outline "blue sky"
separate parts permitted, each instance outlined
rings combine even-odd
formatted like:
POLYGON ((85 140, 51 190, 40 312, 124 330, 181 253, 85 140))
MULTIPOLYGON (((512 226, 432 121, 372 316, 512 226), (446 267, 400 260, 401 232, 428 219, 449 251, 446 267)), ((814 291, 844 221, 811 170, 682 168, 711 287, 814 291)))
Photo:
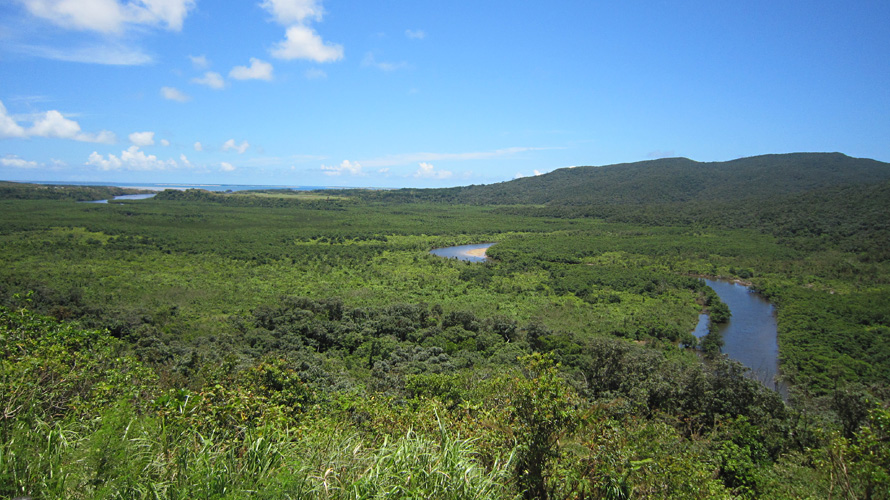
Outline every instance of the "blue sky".
POLYGON ((272 0, 228 2, 197 0, 8 0, 0 4, 0 180, 27 180, 301 185, 306 186, 433 187, 499 182, 568 166, 613 164, 669 156, 718 161, 769 153, 833 151, 890 162, 890 1, 565 1, 531 2, 272 0))

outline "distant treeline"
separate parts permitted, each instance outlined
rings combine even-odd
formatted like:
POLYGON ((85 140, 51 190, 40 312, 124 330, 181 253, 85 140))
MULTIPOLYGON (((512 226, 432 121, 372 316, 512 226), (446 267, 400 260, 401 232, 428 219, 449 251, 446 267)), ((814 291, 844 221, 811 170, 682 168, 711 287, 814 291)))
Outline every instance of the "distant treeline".
POLYGON ((149 193, 149 191, 131 188, 124 188, 109 186, 88 186, 31 184, 0 181, 0 199, 37 200, 37 199, 56 200, 89 201, 107 199, 122 195, 149 193))

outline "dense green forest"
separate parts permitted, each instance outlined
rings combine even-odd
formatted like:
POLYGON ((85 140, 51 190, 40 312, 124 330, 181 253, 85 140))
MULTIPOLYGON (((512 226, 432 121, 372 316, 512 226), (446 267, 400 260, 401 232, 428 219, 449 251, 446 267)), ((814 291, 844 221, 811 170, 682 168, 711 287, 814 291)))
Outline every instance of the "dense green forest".
POLYGON ((716 165, 680 159, 588 169, 578 168, 492 186, 433 190, 213 193, 199 190, 166 191, 151 199, 103 205, 76 203, 81 189, 16 185, 0 193, 0 397, 0 496, 49 498, 889 498, 890 485, 890 266, 887 253, 888 165, 834 154, 755 157, 716 165), (702 311, 726 319, 726 307, 700 277, 743 279, 777 306, 782 379, 791 387, 788 401, 752 378, 744 367, 721 356, 710 335, 700 344, 691 334, 702 311), (485 264, 430 256, 432 248, 492 241, 485 264), (566 181, 578 188, 556 198, 566 181))

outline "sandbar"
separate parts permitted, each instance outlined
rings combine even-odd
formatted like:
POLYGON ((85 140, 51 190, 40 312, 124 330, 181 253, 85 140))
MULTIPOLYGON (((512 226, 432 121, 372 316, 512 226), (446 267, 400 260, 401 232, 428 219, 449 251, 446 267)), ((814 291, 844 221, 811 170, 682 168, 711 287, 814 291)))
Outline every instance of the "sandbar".
POLYGON ((480 249, 475 249, 467 250, 463 253, 470 256, 477 257, 486 258, 486 252, 487 248, 478 248, 480 249))

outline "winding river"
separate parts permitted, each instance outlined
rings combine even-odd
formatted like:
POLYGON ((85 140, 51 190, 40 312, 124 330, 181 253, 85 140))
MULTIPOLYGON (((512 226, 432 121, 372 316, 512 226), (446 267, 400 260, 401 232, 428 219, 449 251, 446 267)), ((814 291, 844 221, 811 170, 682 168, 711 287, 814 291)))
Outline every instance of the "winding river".
MULTIPOLYGON (((731 311, 731 320, 719 327, 724 339, 723 353, 751 369, 751 376, 768 387, 776 390, 787 399, 787 387, 779 379, 779 369, 776 314, 774 306, 757 293, 742 285, 728 281, 705 279, 706 284, 714 290, 731 311)), ((433 249, 430 253, 438 256, 476 262, 486 261, 484 251, 494 243, 485 243, 433 249)), ((700 338, 708 333, 709 316, 703 313, 693 334, 700 338)))
MULTIPOLYGON (((719 327, 724 339, 723 353, 750 368, 752 377, 758 380, 766 386, 777 390, 783 397, 787 397, 787 386, 779 380, 779 367, 776 314, 774 306, 757 293, 740 284, 727 281, 706 279, 706 284, 713 289, 724 303, 729 307, 731 314, 730 321, 719 327)), ((700 315, 699 322, 694 333, 698 338, 708 333, 708 315, 700 315)))
MULTIPOLYGON (((122 195, 114 196, 112 200, 135 200, 146 199, 154 197, 158 193, 147 193, 145 194, 140 194, 122 195)), ((109 200, 105 199, 100 200, 86 201, 83 203, 88 203, 105 204, 109 203, 109 200)))

